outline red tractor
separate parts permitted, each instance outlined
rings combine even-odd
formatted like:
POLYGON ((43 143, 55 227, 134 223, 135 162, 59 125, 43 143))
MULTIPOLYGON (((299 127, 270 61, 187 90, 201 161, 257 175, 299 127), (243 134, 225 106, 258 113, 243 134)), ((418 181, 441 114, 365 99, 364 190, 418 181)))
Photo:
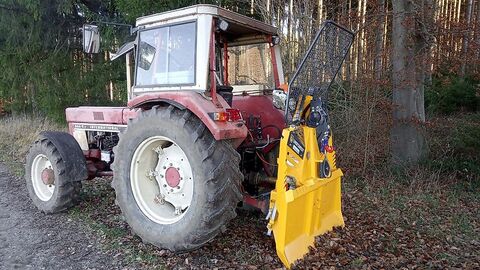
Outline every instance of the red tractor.
MULTIPOLYGON (((82 180, 105 176, 113 176, 112 186, 116 193, 116 201, 132 230, 145 241, 173 251, 186 251, 198 248, 214 238, 236 215, 235 209, 241 202, 258 208, 269 215, 268 229, 274 233, 279 257, 288 266, 303 255, 313 242, 313 237, 343 223, 340 201, 340 170, 336 166, 326 104, 326 94, 346 55, 353 39, 353 34, 332 22, 326 22, 317 34, 304 59, 290 82, 288 91, 281 90, 284 80, 277 29, 254 19, 212 5, 198 5, 190 7, 139 18, 131 31, 136 39, 122 46, 112 59, 126 55, 128 102, 126 107, 78 107, 65 109, 70 133, 43 132, 33 145, 27 157, 26 170, 27 187, 34 204, 44 213, 57 213, 76 204, 82 180)), ((84 25, 84 50, 91 54, 99 51, 99 28, 94 25, 84 25)))

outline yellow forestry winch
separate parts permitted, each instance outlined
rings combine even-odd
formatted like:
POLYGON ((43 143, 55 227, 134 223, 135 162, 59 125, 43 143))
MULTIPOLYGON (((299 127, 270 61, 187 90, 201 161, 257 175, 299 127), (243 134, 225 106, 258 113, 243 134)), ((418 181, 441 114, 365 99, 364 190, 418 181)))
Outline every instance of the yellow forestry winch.
POLYGON ((280 145, 276 185, 270 196, 270 207, 267 217, 269 221, 267 226, 269 235, 272 231, 275 238, 277 253, 282 262, 289 268, 296 260, 300 259, 309 251, 309 247, 314 245, 315 237, 344 224, 341 208, 341 183, 342 171, 336 167, 336 162, 332 136, 328 120, 328 110, 326 104, 327 92, 340 68, 353 40, 353 33, 332 22, 326 22, 315 38, 294 76, 290 84, 287 100, 286 119, 289 126, 283 130, 280 145))
POLYGON ((283 137, 280 147, 278 177, 275 190, 271 192, 271 203, 269 215, 268 229, 274 233, 278 255, 285 265, 289 266, 295 261, 302 258, 308 251, 308 247, 313 245, 315 236, 321 235, 335 227, 344 225, 341 209, 341 181, 342 171, 335 166, 335 152, 323 154, 319 151, 314 128, 304 126, 297 128, 288 128, 283 131, 283 137), (317 176, 318 168, 327 162, 331 169, 330 174, 324 178, 317 176), (299 144, 302 139, 304 140, 304 150, 299 153, 289 146, 299 144), (303 133, 304 137, 300 140, 299 134, 303 133))

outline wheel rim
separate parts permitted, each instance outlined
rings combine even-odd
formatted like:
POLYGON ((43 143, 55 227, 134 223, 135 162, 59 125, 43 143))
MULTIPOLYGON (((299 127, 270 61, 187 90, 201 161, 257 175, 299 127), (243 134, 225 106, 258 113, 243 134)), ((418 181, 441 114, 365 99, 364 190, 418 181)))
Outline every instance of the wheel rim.
POLYGON ((38 154, 34 159, 32 164, 31 173, 31 178, 35 194, 39 199, 43 201, 47 201, 51 199, 55 190, 55 180, 52 165, 48 158, 42 154, 38 154), (45 178, 48 177, 48 179, 45 178))
POLYGON ((141 211, 151 220, 159 224, 169 224, 174 223, 181 219, 189 209, 193 196, 193 175, 190 163, 183 150, 172 140, 163 136, 154 136, 143 141, 137 148, 134 153, 131 164, 130 173, 130 181, 133 195, 141 211))

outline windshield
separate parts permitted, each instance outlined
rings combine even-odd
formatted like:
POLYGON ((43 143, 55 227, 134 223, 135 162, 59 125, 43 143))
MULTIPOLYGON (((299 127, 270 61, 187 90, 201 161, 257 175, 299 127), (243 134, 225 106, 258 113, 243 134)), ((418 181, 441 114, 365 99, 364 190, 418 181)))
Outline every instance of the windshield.
POLYGON ((274 89, 274 83, 273 70, 269 45, 270 44, 264 43, 262 44, 248 45, 229 47, 228 50, 228 81, 231 86, 240 85, 261 85, 265 87, 265 89, 274 89))
POLYGON ((196 22, 187 23, 148 30, 140 32, 138 63, 136 77, 136 86, 195 84, 195 59, 196 37, 196 22))

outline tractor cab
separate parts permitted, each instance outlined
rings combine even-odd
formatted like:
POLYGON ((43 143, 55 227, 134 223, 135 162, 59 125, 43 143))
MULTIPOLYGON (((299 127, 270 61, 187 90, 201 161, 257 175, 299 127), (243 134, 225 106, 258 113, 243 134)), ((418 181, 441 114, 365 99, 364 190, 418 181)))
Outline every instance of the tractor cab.
MULTIPOLYGON (((203 93, 214 98, 217 93, 223 96, 231 106, 231 95, 261 94, 279 87, 283 82, 283 74, 279 43, 279 39, 276 28, 259 21, 213 5, 196 5, 185 8, 138 18, 133 32, 137 32, 135 40, 122 46, 112 59, 116 59, 123 55, 127 55, 127 78, 129 82, 129 100, 146 93, 169 91, 193 91, 203 93)), ((83 34, 91 40, 83 43, 88 51, 96 45, 91 42, 98 42, 98 38, 90 38, 93 34, 83 34)), ((87 27, 88 32, 93 31, 99 32, 97 28, 87 27)))

